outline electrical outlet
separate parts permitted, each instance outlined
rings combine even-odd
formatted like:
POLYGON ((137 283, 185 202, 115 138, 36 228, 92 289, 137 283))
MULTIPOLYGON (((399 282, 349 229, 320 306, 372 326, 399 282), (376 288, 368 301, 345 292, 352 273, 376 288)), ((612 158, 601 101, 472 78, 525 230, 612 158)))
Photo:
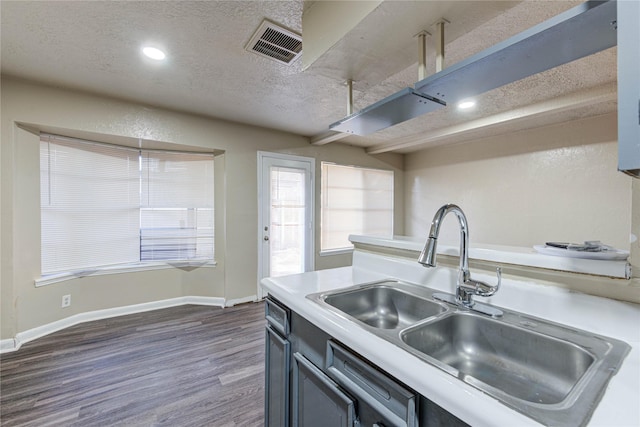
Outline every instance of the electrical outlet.
POLYGON ((63 295, 62 298, 61 308, 69 307, 71 304, 71 295, 69 294, 67 295, 63 295))

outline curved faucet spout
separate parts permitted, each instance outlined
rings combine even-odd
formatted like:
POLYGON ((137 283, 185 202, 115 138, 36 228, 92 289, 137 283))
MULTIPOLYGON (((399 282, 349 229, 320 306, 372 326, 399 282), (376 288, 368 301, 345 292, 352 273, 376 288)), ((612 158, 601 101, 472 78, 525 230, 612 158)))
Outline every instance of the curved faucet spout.
POLYGON ((426 267, 435 267, 437 254, 437 240, 439 235, 442 222, 448 213, 453 212, 457 217, 460 227, 460 272, 463 279, 467 279, 469 275, 468 258, 468 228, 466 216, 460 207, 454 204, 446 204, 437 211, 432 221, 428 239, 417 261, 426 267))
POLYGON ((468 259, 469 233, 467 220, 465 215, 461 208, 454 204, 446 204, 439 209, 434 216, 427 241, 418 259, 419 263, 426 267, 436 267, 437 245, 437 240, 439 235, 442 222, 448 213, 453 212, 457 217, 460 227, 460 260, 455 299, 458 304, 467 308, 471 308, 474 304, 472 297, 475 295, 486 297, 493 295, 498 291, 501 281, 501 268, 497 269, 498 282, 496 286, 492 286, 480 281, 472 279, 469 270, 468 259))

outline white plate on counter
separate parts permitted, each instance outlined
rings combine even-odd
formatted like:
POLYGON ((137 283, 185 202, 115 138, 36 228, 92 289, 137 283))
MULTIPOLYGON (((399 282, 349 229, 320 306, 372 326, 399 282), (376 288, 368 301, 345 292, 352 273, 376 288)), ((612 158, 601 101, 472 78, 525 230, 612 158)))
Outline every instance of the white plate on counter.
POLYGON ((615 249, 596 252, 570 250, 542 245, 534 245, 533 248, 539 253, 546 255, 574 258, 601 260, 626 260, 629 255, 629 251, 626 251, 615 249))

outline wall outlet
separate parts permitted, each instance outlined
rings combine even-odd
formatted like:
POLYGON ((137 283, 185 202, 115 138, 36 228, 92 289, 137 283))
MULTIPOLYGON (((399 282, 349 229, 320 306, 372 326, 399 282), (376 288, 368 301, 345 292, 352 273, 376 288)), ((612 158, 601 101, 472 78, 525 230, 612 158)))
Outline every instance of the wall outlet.
POLYGON ((71 304, 71 295, 69 294, 67 295, 63 295, 62 298, 61 306, 62 308, 69 307, 71 304))

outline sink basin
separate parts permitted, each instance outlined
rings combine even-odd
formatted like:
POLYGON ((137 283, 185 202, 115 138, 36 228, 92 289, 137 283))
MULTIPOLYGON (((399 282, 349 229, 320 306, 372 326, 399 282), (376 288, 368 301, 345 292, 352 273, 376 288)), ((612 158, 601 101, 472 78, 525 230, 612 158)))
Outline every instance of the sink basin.
POLYGON ((456 309, 433 319, 412 326, 401 331, 399 335, 399 345, 420 358, 546 425, 563 426, 580 426, 585 425, 603 394, 607 383, 617 370, 631 348, 623 342, 504 309, 503 318, 496 319, 462 309, 456 309))
POLYGON ((396 282, 382 282, 366 286, 330 294, 323 296, 325 303, 374 328, 387 329, 403 328, 422 320, 439 314, 445 311, 446 307, 439 303, 412 294, 399 289, 396 282))
POLYGON ((409 329, 402 333, 401 338, 410 347, 435 359, 453 370, 456 376, 467 375, 518 399, 541 404, 557 404, 565 400, 574 387, 596 360, 594 356, 586 350, 573 344, 517 326, 467 313, 457 313, 438 320, 409 329))

